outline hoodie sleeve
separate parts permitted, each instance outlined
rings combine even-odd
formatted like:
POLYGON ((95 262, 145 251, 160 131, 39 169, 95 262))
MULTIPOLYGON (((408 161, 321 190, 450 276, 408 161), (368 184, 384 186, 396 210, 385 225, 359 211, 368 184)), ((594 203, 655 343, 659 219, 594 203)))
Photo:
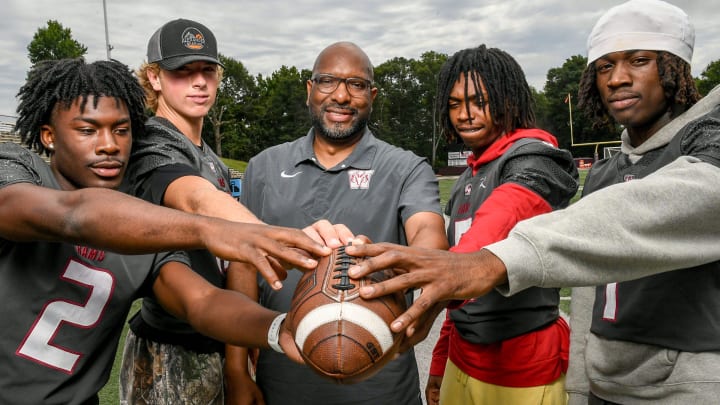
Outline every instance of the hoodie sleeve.
POLYGON ((629 280, 677 269, 692 267, 720 260, 720 232, 720 217, 717 213, 720 197, 717 187, 720 182, 720 168, 694 157, 682 156, 675 161, 645 178, 611 186, 591 194, 566 209, 538 216, 522 222, 515 227, 507 239, 485 247, 503 261, 507 269, 508 283, 498 288, 501 293, 510 295, 532 286, 550 287, 596 285, 629 280))
POLYGON ((590 330, 592 310, 595 298, 595 287, 577 287, 572 289, 572 296, 570 312, 570 328, 571 332, 570 339, 570 345, 569 366, 567 372, 565 385, 569 400, 569 405, 587 404, 590 390, 589 383, 585 369, 585 355, 586 337, 590 330))

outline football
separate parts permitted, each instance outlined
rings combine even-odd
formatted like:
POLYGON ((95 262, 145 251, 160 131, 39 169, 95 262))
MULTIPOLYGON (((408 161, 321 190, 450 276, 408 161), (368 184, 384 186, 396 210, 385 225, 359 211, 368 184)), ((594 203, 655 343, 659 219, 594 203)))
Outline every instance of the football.
POLYGON ((306 364, 320 375, 342 384, 359 382, 378 372, 398 351, 402 334, 394 334, 388 325, 407 308, 406 298, 401 292, 370 300, 359 297, 359 287, 384 280, 392 276, 392 270, 380 271, 359 280, 351 279, 347 273, 348 268, 363 259, 347 255, 343 246, 334 250, 332 254, 321 259, 316 269, 304 273, 296 288, 286 320, 287 325, 306 364))

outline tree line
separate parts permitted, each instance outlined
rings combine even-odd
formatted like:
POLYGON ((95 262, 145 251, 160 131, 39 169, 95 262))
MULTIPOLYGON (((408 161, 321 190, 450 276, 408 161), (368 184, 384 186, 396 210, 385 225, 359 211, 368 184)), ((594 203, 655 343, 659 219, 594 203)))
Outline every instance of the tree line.
MULTIPOLYGON (((221 54, 221 60, 225 67, 216 102, 204 123, 203 137, 214 149, 219 156, 246 161, 267 147, 296 139, 306 134, 311 125, 306 105, 306 82, 311 76, 312 71, 284 65, 269 75, 251 75, 240 60, 221 54)), ((449 55, 428 50, 417 59, 396 57, 375 66, 374 84, 379 90, 368 125, 379 138, 427 158, 435 169, 447 166, 447 151, 462 149, 461 145, 448 143, 441 131, 435 106, 438 71, 449 55)), ((575 108, 580 77, 587 62, 586 56, 572 55, 561 66, 549 69, 543 90, 533 89, 538 126, 556 135, 561 147, 571 150, 574 156, 593 156, 597 149, 594 143, 619 140, 619 127, 593 128, 581 111, 575 108), (579 144, 591 144, 587 146, 571 146, 579 144)), ((71 38, 71 30, 62 26, 58 21, 50 20, 45 27, 40 27, 27 47, 29 60, 34 64, 42 60, 84 56, 88 48, 71 38)), ((704 95, 720 82, 720 59, 710 63, 696 80, 700 93, 704 95)))

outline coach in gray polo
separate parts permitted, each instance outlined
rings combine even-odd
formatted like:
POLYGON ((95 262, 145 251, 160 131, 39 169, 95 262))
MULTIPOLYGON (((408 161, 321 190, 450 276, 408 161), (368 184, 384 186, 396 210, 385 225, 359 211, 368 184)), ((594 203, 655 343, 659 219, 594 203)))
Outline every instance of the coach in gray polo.
MULTIPOLYGON (((326 47, 316 59, 311 78, 307 83, 307 103, 314 127, 305 136, 295 141, 270 148, 251 159, 246 169, 241 202, 267 224, 303 228, 322 219, 345 225, 356 235, 365 235, 375 242, 384 241, 433 248, 447 249, 436 178, 425 159, 377 139, 368 128, 367 124, 377 90, 373 85, 373 68, 367 55, 355 44, 343 42, 326 47)), ((406 352, 369 379, 355 385, 338 385, 317 375, 308 368, 291 362, 282 354, 264 349, 259 356, 256 381, 267 405, 306 404, 422 404, 414 351, 406 352)), ((275 291, 259 278, 259 300, 264 306, 285 312, 289 309, 293 292, 301 273, 293 269, 281 290, 275 291)), ((243 393, 257 391, 248 378, 241 388, 230 391, 243 393)))

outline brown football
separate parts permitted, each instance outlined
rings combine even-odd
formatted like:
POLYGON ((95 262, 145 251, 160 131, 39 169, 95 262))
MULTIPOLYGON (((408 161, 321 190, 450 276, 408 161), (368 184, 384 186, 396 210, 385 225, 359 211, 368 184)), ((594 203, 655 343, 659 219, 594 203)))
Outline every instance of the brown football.
POLYGON ((350 279, 346 270, 361 259, 344 254, 345 247, 339 247, 330 255, 321 259, 316 269, 305 273, 296 287, 286 322, 294 337, 295 342, 306 364, 319 374, 340 383, 354 383, 365 379, 376 373, 397 353, 402 335, 393 333, 389 327, 390 323, 406 309, 407 305, 404 294, 398 293, 367 301, 359 296, 359 287, 384 280, 392 276, 391 270, 380 271, 360 280, 350 279))

